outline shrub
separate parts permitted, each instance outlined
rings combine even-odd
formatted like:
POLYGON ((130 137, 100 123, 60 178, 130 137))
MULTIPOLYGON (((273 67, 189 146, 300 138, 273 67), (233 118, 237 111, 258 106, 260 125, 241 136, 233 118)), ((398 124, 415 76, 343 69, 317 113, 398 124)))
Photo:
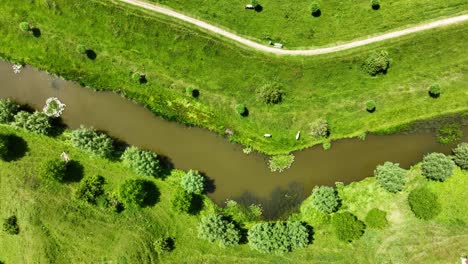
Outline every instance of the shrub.
POLYGON ((375 111, 376 109, 376 104, 374 100, 368 100, 366 103, 366 110, 371 113, 375 111))
POLYGON ((380 73, 386 73, 390 65, 390 60, 387 52, 385 51, 378 51, 380 52, 375 52, 371 53, 364 63, 363 66, 364 69, 369 75, 374 76, 380 73))
POLYGON ((434 84, 430 86, 429 91, 429 95, 434 98, 438 98, 440 96, 441 92, 441 88, 439 84, 434 84))
POLYGON ((224 213, 230 216, 235 220, 238 222, 242 222, 243 223, 248 222, 257 221, 261 220, 262 216, 262 209, 260 205, 252 204, 248 206, 241 204, 240 204, 233 200, 228 200, 227 199, 225 208, 223 210, 224 213))
POLYGON ((338 208, 339 203, 339 199, 337 194, 334 188, 326 186, 315 186, 312 192, 312 205, 320 211, 326 213, 331 213, 337 210, 338 208))
POLYGON ((272 172, 282 172, 287 169, 289 169, 294 161, 294 157, 295 158, 293 154, 284 154, 282 155, 276 155, 271 157, 269 161, 269 167, 272 172))
POLYGON ((272 253, 272 252, 280 254, 286 252, 305 247, 309 244, 309 229, 301 223, 297 221, 291 221, 289 222, 263 223, 255 224, 248 232, 248 238, 250 247, 253 249, 263 253, 272 253))
POLYGON ((179 189, 175 194, 173 199, 172 200, 172 207, 175 211, 183 213, 189 213, 191 210, 193 198, 193 194, 191 193, 186 192, 185 190, 179 189))
POLYGON ((332 145, 330 141, 327 141, 323 143, 322 146, 324 150, 328 150, 331 149, 332 145))
POLYGON ((198 171, 190 170, 189 170, 186 174, 181 180, 181 186, 186 192, 195 194, 199 194, 203 193, 205 186, 205 179, 198 171))
POLYGON ((459 140, 463 137, 463 132, 460 127, 460 126, 456 124, 454 124, 450 125, 444 126, 439 129, 437 133, 437 141, 442 144, 449 144, 459 140))
POLYGON ((94 155, 106 158, 108 158, 112 156, 114 150, 113 145, 113 140, 106 135, 101 133, 97 133, 93 128, 88 128, 81 126, 80 129, 74 130, 71 133, 71 137, 70 137, 72 145, 78 148, 88 152, 94 155))
POLYGON ((77 44, 76 51, 80 54, 81 54, 85 55, 87 50, 86 46, 81 44, 79 44, 78 46, 77 44))
POLYGON ((372 9, 376 10, 380 9, 380 0, 371 0, 371 3, 372 9))
POLYGON ((22 128, 29 131, 40 134, 47 135, 49 134, 51 127, 49 118, 43 113, 39 112, 35 112, 32 114, 24 111, 20 111, 20 112, 16 114, 13 125, 17 127, 22 128))
POLYGON ((123 183, 121 184, 118 191, 119 195, 119 198, 123 201, 126 206, 135 207, 141 207, 145 205, 145 202, 148 198, 149 194, 146 189, 146 185, 147 181, 140 179, 128 179, 123 183))
POLYGON ((441 153, 432 153, 425 156, 423 160, 421 169, 422 171, 422 175, 429 179, 441 181, 444 181, 453 174, 453 170, 455 165, 453 161, 448 157, 441 153))
POLYGON ((402 190, 406 182, 406 171, 398 166, 400 164, 390 162, 386 162, 382 165, 378 165, 374 173, 378 183, 386 190, 390 192, 394 193, 398 192, 402 190))
POLYGON ((38 176, 43 179, 49 181, 50 181, 62 182, 66 175, 66 171, 67 167, 65 162, 63 160, 56 158, 52 158, 54 159, 49 159, 44 161, 39 165, 38 172, 38 176))
POLYGON ((44 108, 43 109, 43 113, 49 117, 52 117, 57 118, 61 116, 64 110, 66 105, 61 102, 58 98, 53 97, 46 99, 46 104, 44 108))
POLYGON ((7 159, 8 158, 9 150, 9 144, 8 137, 4 135, 0 135, 0 159, 3 160, 7 159))
POLYGON ((256 92, 260 100, 261 100, 267 104, 277 104, 281 102, 282 101, 283 93, 280 86, 277 84, 268 84, 258 88, 256 92))
POLYGON ((9 99, 0 99, 0 123, 9 123, 13 121, 15 116, 19 110, 19 105, 9 99))
POLYGON ((125 150, 121 158, 124 164, 135 171, 138 174, 144 176, 157 176, 161 174, 161 170, 159 161, 157 155, 154 153, 149 151, 141 150, 135 147, 130 147, 125 150))
POLYGON ((15 235, 19 234, 19 227, 17 223, 17 217, 14 215, 13 215, 9 217, 5 219, 4 218, 3 227, 3 231, 11 235, 15 235))
POLYGON ((328 137, 329 133, 329 125, 327 121, 327 120, 321 118, 319 119, 318 119, 311 124, 311 132, 312 136, 319 138, 322 137, 328 137))
POLYGON ((343 212, 341 213, 337 213, 332 216, 331 223, 333 227, 338 238, 343 241, 350 242, 361 237, 363 235, 365 227, 364 223, 356 218, 357 217, 348 212, 343 212))
POLYGON ((315 17, 317 17, 321 15, 321 11, 320 6, 317 2, 313 2, 311 5, 311 15, 315 17))
POLYGON ((257 8, 259 4, 257 0, 251 0, 251 5, 255 8, 257 8))
POLYGON ((245 105, 243 104, 237 104, 235 108, 236 112, 240 115, 244 117, 247 116, 248 111, 245 105))
POLYGON ((227 220, 224 216, 217 214, 210 214, 202 218, 200 223, 198 227, 198 236, 202 239, 206 240, 212 243, 218 242, 219 246, 224 247, 238 244, 240 240, 241 236, 240 231, 235 225, 232 221, 227 220))
POLYGON ((92 175, 94 176, 89 176, 84 178, 80 183, 75 193, 76 198, 82 200, 87 201, 85 202, 96 204, 98 197, 104 194, 104 190, 103 186, 105 183, 105 178, 99 175, 92 175))
POLYGON ((454 161, 461 169, 465 170, 468 170, 468 143, 461 143, 454 149, 453 150, 454 157, 454 161))
POLYGON ((433 193, 426 187, 420 187, 410 192, 408 196, 408 202, 411 209, 415 216, 419 218, 424 220, 428 220, 433 218, 439 214, 441 210, 441 206, 438 201, 437 195, 433 193))
POLYGON ((30 26, 28 22, 22 22, 19 24, 19 28, 24 32, 27 32, 31 30, 30 26))
POLYGON ((365 219, 366 224, 368 227, 381 229, 385 227, 389 224, 388 223, 386 216, 388 214, 384 211, 380 210, 376 208, 372 208, 368 213, 365 219))

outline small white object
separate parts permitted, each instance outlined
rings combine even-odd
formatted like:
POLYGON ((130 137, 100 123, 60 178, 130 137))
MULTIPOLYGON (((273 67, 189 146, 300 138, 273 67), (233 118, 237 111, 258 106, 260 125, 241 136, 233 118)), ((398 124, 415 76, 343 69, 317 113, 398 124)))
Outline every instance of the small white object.
POLYGON ((295 138, 297 139, 295 140, 299 140, 300 138, 300 131, 298 131, 295 138))
POLYGON ((62 103, 59 99, 55 97, 51 97, 46 100, 46 104, 43 109, 43 111, 47 116, 57 118, 61 116, 66 106, 66 105, 62 103), (52 103, 53 103, 57 106, 56 107, 55 109, 50 109, 52 103))
POLYGON ((279 43, 274 43, 274 47, 276 48, 280 48, 279 49, 283 48, 283 44, 279 43))
POLYGON ((245 7, 245 9, 254 9, 254 6, 250 4, 247 4, 245 7))
POLYGON ((12 65, 13 72, 16 74, 20 73, 23 66, 18 64, 13 64, 15 65, 12 65))
POLYGON ((468 264, 468 260, 467 257, 461 257, 460 260, 461 260, 461 264, 468 264))
POLYGON ((266 138, 270 138, 273 136, 270 134, 264 134, 264 137, 266 138))
POLYGON ((62 160, 64 160, 65 163, 67 163, 71 160, 70 159, 68 155, 66 152, 62 152, 60 156, 62 160))

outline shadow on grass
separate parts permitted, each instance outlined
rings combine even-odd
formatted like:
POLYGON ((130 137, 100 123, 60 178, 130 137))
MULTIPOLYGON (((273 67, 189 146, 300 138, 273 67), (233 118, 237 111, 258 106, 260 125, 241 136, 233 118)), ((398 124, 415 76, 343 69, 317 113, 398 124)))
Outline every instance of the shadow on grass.
POLYGON ((160 193, 156 185, 151 181, 145 181, 144 186, 144 190, 146 194, 143 204, 144 207, 152 206, 159 202, 160 198, 160 193))
POLYGON ((159 178, 164 179, 171 175, 171 171, 175 168, 173 163, 171 159, 169 157, 161 155, 158 155, 158 159, 160 163, 161 167, 161 173, 159 177, 159 178))
POLYGON ((259 4, 257 4, 254 9, 256 12, 262 12, 263 10, 263 6, 262 6, 259 4))
POLYGON ((41 35, 41 30, 38 28, 32 28, 31 30, 32 34, 34 37, 39 38, 41 35))
POLYGON ((192 197, 190 208, 188 213, 192 215, 197 215, 203 208, 203 197, 200 195, 194 194, 192 197))
POLYGON ((25 156, 29 149, 26 141, 22 138, 18 136, 14 135, 6 135, 6 139, 8 143, 8 152, 5 158, 5 161, 15 161, 20 159, 25 156))
POLYGON ((63 180, 65 182, 78 182, 83 178, 84 174, 84 168, 78 161, 72 160, 67 163, 66 171, 66 175, 63 180))
POLYGON ((93 50, 89 49, 85 51, 86 55, 89 58, 87 59, 94 60, 97 58, 97 55, 93 50))
POLYGON ((320 17, 322 13, 321 10, 318 10, 313 12, 310 14, 314 17, 320 17))

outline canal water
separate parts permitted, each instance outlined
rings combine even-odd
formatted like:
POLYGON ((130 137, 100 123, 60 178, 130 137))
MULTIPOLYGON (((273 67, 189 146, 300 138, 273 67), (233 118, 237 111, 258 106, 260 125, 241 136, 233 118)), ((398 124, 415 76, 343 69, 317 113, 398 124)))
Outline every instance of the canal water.
MULTIPOLYGON (((320 145, 294 153, 295 161, 290 169, 282 173, 271 173, 266 165, 268 157, 258 154, 245 155, 240 145, 231 143, 225 138, 201 128, 188 127, 161 119, 146 109, 114 93, 108 92, 97 92, 81 87, 75 83, 63 80, 31 67, 26 67, 18 74, 13 73, 11 64, 0 61, 0 98, 10 98, 38 109, 42 109, 46 99, 53 96, 58 98, 67 106, 63 115, 63 122, 73 129, 81 125, 92 126, 126 142, 168 156, 176 168, 200 170, 213 181, 215 188, 209 195, 214 201, 221 205, 229 198, 245 204, 261 203, 266 217, 273 218, 280 216, 296 206, 309 194, 315 185, 333 185, 337 182, 350 183, 373 175, 373 171, 377 165, 387 161, 397 162, 406 168, 421 160, 424 154, 436 151, 449 153, 453 145, 449 146, 438 144, 433 133, 417 133, 379 136, 369 135, 364 141, 357 139, 346 139, 335 142, 330 150, 324 151, 320 145)), ((468 127, 464 127, 464 141, 468 141, 468 127)))

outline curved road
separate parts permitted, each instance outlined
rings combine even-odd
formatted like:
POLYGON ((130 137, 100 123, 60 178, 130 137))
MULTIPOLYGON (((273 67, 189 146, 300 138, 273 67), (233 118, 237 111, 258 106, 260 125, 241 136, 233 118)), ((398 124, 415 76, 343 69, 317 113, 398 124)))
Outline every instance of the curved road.
POLYGON ((149 3, 137 0, 117 0, 125 3, 176 18, 195 25, 199 27, 212 32, 233 40, 257 50, 265 52, 283 55, 307 55, 305 56, 324 54, 336 52, 354 48, 406 35, 421 31, 449 25, 461 22, 468 20, 468 14, 439 20, 432 22, 401 30, 388 33, 381 35, 334 46, 322 48, 317 48, 302 50, 288 50, 275 48, 270 46, 266 46, 239 36, 235 34, 197 19, 184 15, 173 10, 149 3))

